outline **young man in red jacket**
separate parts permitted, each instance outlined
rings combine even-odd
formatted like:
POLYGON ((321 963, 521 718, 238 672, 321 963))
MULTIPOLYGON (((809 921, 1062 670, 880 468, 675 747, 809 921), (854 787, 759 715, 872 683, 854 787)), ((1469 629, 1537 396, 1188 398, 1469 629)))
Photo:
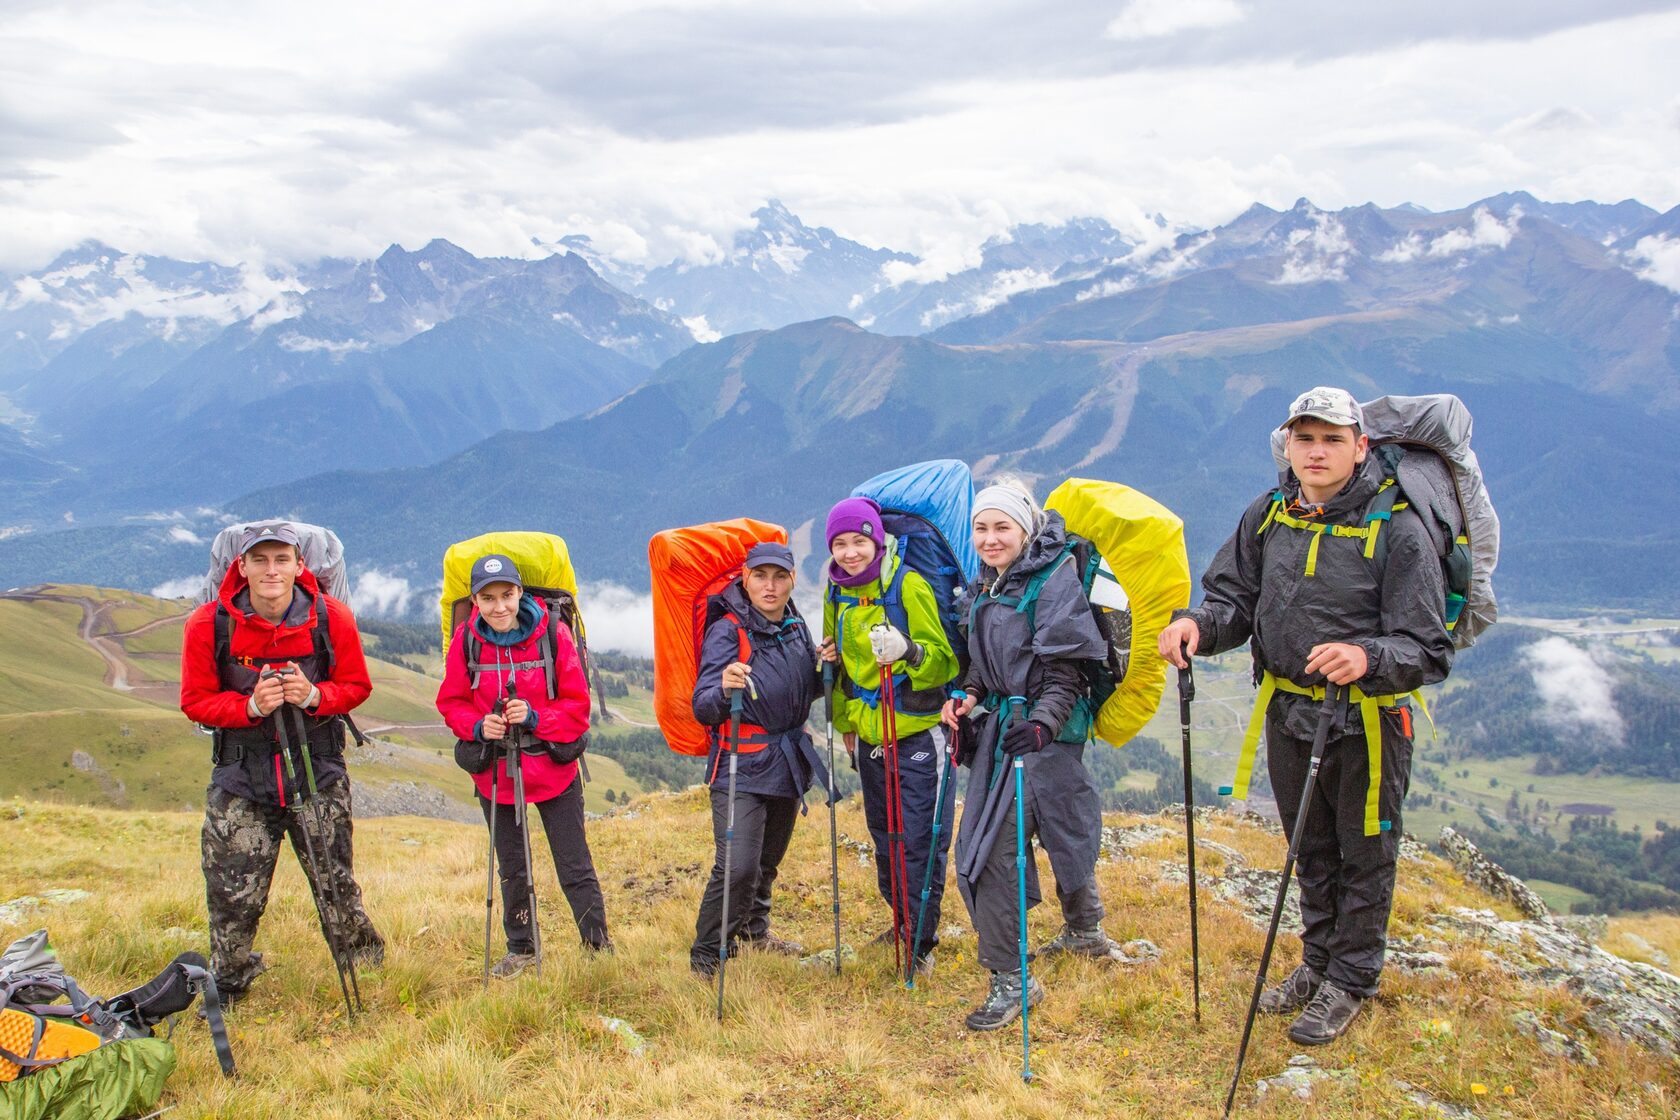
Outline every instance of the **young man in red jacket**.
POLYGON ((184 625, 180 704, 187 717, 214 730, 213 762, 201 842, 208 905, 212 968, 224 1000, 242 998, 254 978, 268 968, 251 946, 266 904, 282 836, 287 834, 306 876, 311 876, 301 829, 308 828, 320 874, 331 881, 310 883, 326 914, 328 943, 374 967, 383 961, 383 941, 365 914, 352 869, 351 793, 343 754, 344 716, 368 698, 371 685, 354 618, 346 605, 324 594, 303 564, 297 531, 283 522, 249 529, 214 601, 198 608, 184 625), (302 752, 305 743, 317 791, 311 807, 302 752), (291 767, 281 753, 281 733, 292 748, 291 767))

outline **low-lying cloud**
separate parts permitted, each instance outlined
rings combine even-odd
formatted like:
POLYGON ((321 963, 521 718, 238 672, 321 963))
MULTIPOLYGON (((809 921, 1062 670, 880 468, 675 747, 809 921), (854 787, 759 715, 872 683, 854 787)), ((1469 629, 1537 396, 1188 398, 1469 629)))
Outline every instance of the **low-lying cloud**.
POLYGON ((1676 293, 1680 293, 1680 241, 1661 235, 1642 237, 1629 255, 1642 264, 1636 271, 1640 278, 1662 286, 1676 293))
POLYGON ((635 656, 653 657, 653 612, 651 595, 634 591, 621 585, 609 583, 596 583, 579 586, 579 598, 590 647, 599 650, 611 650, 635 656))
POLYGON ((152 596, 162 599, 196 599, 202 590, 205 578, 201 575, 185 576, 163 582, 149 590, 152 596))
POLYGON ((1541 638, 1522 652, 1542 703, 1542 717, 1559 730, 1574 733, 1585 731, 1596 733, 1613 745, 1622 745, 1625 735, 1625 723, 1614 701, 1614 685, 1610 674, 1591 652, 1560 636, 1541 638))
POLYGON ((406 616, 418 593, 407 578, 374 569, 367 569, 357 574, 352 589, 351 600, 353 608, 358 615, 392 618, 406 616))

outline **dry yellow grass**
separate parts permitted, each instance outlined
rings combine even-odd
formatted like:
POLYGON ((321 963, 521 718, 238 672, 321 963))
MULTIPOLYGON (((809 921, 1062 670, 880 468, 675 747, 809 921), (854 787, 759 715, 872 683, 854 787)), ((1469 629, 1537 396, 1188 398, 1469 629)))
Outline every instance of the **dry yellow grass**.
MULTIPOLYGON (((1228 906, 1202 896, 1203 1024, 1193 1022, 1184 888, 1161 881, 1156 861, 1181 859, 1182 845, 1167 838, 1099 869, 1114 937, 1150 937, 1166 951, 1162 962, 1133 971, 1069 960, 1039 969, 1050 996, 1033 1020, 1034 1084, 1021 1084, 1018 1030, 975 1036, 960 1023, 984 985, 954 887, 944 925, 964 928, 941 947, 937 975, 909 993, 891 979, 891 950, 869 949, 840 975, 757 954, 731 964, 726 1022, 713 1019, 713 989, 689 976, 685 956, 710 845, 702 793, 643 798, 627 813, 590 826, 618 953, 585 959, 545 858, 541 887, 546 973, 480 992, 485 839, 484 831, 425 819, 382 819, 357 823, 358 866, 371 916, 390 941, 386 966, 361 978, 368 1013, 347 1023, 298 868, 285 857, 258 941, 275 965, 231 1018, 241 1078, 220 1079, 201 1023, 189 1022, 175 1035, 182 1062, 166 1096, 171 1118, 618 1116, 704 1118, 748 1116, 936 1118, 1216 1116, 1263 935, 1228 906), (639 1056, 602 1019, 625 1019, 647 1042, 639 1056)), ((1546 1056, 1511 1027, 1511 1013, 1531 1007, 1551 1021, 1578 1027, 1583 1008, 1561 990, 1520 986, 1468 948, 1455 956, 1461 978, 1391 975, 1377 1007, 1343 1041, 1314 1056, 1356 1076, 1318 1091, 1313 1102, 1253 1099, 1253 1079, 1276 1073, 1295 1050, 1276 1021, 1259 1026, 1239 1100, 1244 1116, 1426 1116, 1395 1083, 1398 1078, 1487 1117, 1670 1116, 1680 1098, 1677 1066, 1636 1048, 1598 1041, 1596 1070, 1546 1056)), ((104 812, 59 805, 15 803, 0 814, 0 896, 73 886, 94 892, 89 901, 44 909, 0 938, 46 923, 68 967, 94 991, 110 993, 147 978, 180 949, 204 944, 196 815, 104 812)), ((831 937, 826 814, 819 806, 800 824, 777 891, 777 931, 819 949, 831 937)), ((1489 906, 1442 862, 1404 863, 1395 932, 1407 933, 1431 910, 1455 904, 1489 906)), ((860 945, 887 922, 872 873, 842 851, 843 915, 847 942, 860 945)), ((1274 868, 1282 862, 1282 841, 1235 822, 1200 825, 1198 833, 1274 868)), ((1054 904, 1034 911, 1034 943, 1054 933, 1054 904)), ((841 831, 866 834, 856 800, 842 807, 841 831)), ((1275 970, 1293 965, 1294 944, 1283 940, 1275 970)))

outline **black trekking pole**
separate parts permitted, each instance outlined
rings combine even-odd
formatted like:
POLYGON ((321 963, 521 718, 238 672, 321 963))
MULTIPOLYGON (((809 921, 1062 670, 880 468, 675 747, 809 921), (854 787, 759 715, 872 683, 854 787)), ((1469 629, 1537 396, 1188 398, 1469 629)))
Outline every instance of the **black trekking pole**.
POLYGON ((483 968, 483 983, 485 991, 489 990, 492 925, 496 859, 496 849, 495 845, 499 807, 497 803, 499 791, 499 758, 493 756, 491 764, 491 784, 489 822, 489 845, 488 849, 483 968))
POLYGON ((739 735, 744 689, 734 689, 730 698, 729 762, 726 801, 726 819, 722 905, 719 930, 719 948, 717 1018, 721 1022, 723 1018, 726 967, 729 954, 729 901, 735 810, 736 781, 739 735))
MULTIPOLYGON (((297 797, 299 782, 290 744, 290 738, 285 718, 287 704, 283 702, 271 715, 274 720, 280 753, 284 762, 285 778, 295 792, 291 807, 298 832, 303 835, 305 860, 311 896, 332 956, 349 1018, 353 1020, 360 1000, 358 988, 353 1004, 350 984, 346 976, 346 957, 341 952, 331 905, 323 901, 322 892, 324 882, 314 847, 312 834, 302 813, 302 806, 297 797)), ((259 675, 259 679, 288 676, 291 672, 267 668, 259 675)), ((307 768, 308 764, 307 738, 301 742, 307 768)), ((281 800, 285 803, 285 789, 281 787, 281 800)), ((313 787, 312 767, 308 786, 313 787)))
MULTIPOLYGON (((522 760, 523 742, 522 730, 509 723, 504 734, 515 803, 514 810, 515 825, 521 836, 524 860, 528 883, 528 903, 537 977, 542 978, 542 949, 535 883, 536 874, 533 864, 528 812, 526 807, 522 760)), ((517 698, 516 684, 510 672, 506 681, 503 708, 504 714, 508 703, 517 698)))
POLYGON ((1345 686, 1333 685, 1328 688, 1317 726, 1303 792, 1276 897, 1239 1048, 1236 1065, 1224 1105, 1224 1117, 1229 1116, 1245 1059, 1289 884, 1306 824, 1310 803, 1326 747, 1334 713, 1342 705, 1345 694, 1345 686))
POLYGON ((837 780, 833 720, 834 667, 825 661, 822 671, 825 699, 825 716, 829 774, 829 810, 831 830, 831 863, 832 903, 835 944, 834 968, 837 976, 841 971, 841 912, 838 878, 837 801, 837 780))
POLYGON ((1194 796, 1192 783, 1191 704, 1196 694, 1187 642, 1184 648, 1184 667, 1178 671, 1178 685, 1181 732, 1190 923, 1192 945, 1194 1014, 1196 1022, 1200 1023, 1199 943, 1197 903, 1196 855, 1194 829, 1194 796))

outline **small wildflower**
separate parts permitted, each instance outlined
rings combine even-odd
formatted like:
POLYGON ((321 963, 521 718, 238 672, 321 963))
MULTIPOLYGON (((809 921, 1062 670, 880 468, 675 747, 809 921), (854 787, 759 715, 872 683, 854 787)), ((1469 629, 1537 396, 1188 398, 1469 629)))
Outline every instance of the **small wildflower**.
POLYGON ((1478 1096, 1488 1094, 1488 1089, 1486 1085, 1478 1082, 1472 1084, 1471 1089, 1472 1094, 1478 1096))

